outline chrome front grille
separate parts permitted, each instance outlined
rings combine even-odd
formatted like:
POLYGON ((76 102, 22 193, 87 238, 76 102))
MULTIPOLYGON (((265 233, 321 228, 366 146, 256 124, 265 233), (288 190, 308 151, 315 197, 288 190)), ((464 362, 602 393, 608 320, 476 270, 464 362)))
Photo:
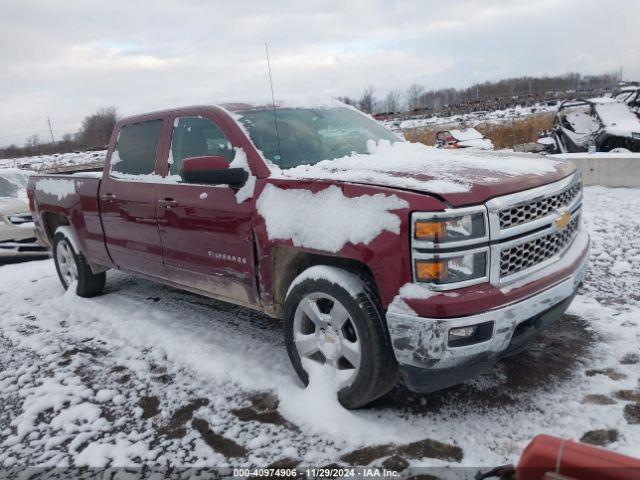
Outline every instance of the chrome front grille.
POLYGON ((560 258, 579 234, 582 203, 582 191, 581 174, 578 172, 554 183, 491 199, 486 203, 491 234, 491 283, 495 285, 508 285, 529 274, 552 263, 560 258), (561 229, 562 219, 569 214, 569 223, 561 229))
POLYGON ((553 212, 566 208, 577 198, 581 191, 581 182, 579 181, 557 194, 500 210, 499 215, 500 229, 506 229, 542 218, 553 212))
POLYGON ((411 212, 411 239, 414 282, 420 281, 416 273, 417 261, 441 262, 463 257, 465 263, 468 255, 473 255, 474 274, 467 280, 460 279, 446 283, 430 282, 433 290, 446 290, 469 286, 489 281, 494 287, 516 288, 554 272, 554 265, 561 268, 575 260, 572 245, 578 250, 576 254, 583 254, 588 245, 588 236, 581 226, 582 194, 581 172, 576 172, 557 181, 533 188, 492 198, 484 204, 435 212, 411 212), (443 218, 464 216, 483 215, 484 229, 481 234, 469 235, 474 238, 449 243, 420 239, 416 235, 416 220, 438 221, 443 218), (475 256, 481 256, 486 262, 484 272, 476 269, 475 256))
POLYGON ((500 277, 504 278, 540 264, 563 252, 571 243, 577 234, 580 219, 580 215, 576 215, 563 230, 553 232, 529 241, 507 248, 502 249, 500 253, 500 277))

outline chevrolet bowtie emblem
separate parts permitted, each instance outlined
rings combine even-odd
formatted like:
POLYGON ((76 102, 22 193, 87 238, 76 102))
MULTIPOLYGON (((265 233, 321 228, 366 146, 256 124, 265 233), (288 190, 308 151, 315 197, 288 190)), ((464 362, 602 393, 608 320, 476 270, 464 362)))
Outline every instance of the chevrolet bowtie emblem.
POLYGON ((556 220, 555 218, 554 224, 557 230, 563 230, 569 223, 571 217, 569 213, 570 212, 564 211, 556 220))

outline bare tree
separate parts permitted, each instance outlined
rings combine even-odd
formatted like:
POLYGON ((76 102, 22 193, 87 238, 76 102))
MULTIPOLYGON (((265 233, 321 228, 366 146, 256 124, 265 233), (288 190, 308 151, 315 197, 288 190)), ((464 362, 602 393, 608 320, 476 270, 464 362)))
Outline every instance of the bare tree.
POLYGON ((27 149, 31 149, 33 150, 37 148, 41 143, 40 139, 38 134, 36 134, 29 136, 25 141, 25 146, 27 149))
POLYGON ((421 97, 424 91, 424 87, 417 84, 413 84, 408 87, 406 92, 407 102, 407 106, 410 111, 417 109, 421 107, 421 97))
POLYGON ((104 146, 108 144, 110 136, 114 127, 118 120, 118 116, 116 107, 111 106, 100 109, 94 114, 87 117, 83 120, 82 126, 78 134, 78 140, 82 147, 89 147, 104 146))
POLYGON ((388 113, 393 113, 397 112, 401 110, 401 104, 400 100, 401 96, 401 92, 398 90, 391 90, 386 96, 384 101, 385 111, 388 113))
POLYGON ((374 91, 375 91, 373 86, 369 86, 364 89, 364 91, 362 95, 358 102, 358 108, 364 112, 369 113, 373 113, 375 108, 376 100, 374 95, 374 91))
POLYGON ((355 106, 357 106, 357 102, 356 100, 346 96, 340 96, 336 99, 348 105, 355 106))

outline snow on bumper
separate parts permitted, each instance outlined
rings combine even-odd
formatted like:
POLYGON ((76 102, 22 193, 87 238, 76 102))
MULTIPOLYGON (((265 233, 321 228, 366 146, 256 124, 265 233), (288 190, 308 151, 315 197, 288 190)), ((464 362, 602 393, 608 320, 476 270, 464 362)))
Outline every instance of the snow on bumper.
POLYGON ((433 370, 445 370, 478 362, 488 362, 497 358, 508 349, 517 326, 553 308, 572 296, 583 279, 587 265, 588 237, 586 232, 581 232, 574 243, 575 247, 584 242, 585 248, 574 249, 575 256, 569 255, 559 263, 574 262, 576 267, 568 277, 552 286, 524 300, 474 315, 456 318, 428 318, 396 312, 387 312, 387 323, 396 359, 400 365, 433 370), (449 343, 449 330, 459 328, 480 325, 489 325, 489 334, 479 342, 470 345, 453 347, 449 343))

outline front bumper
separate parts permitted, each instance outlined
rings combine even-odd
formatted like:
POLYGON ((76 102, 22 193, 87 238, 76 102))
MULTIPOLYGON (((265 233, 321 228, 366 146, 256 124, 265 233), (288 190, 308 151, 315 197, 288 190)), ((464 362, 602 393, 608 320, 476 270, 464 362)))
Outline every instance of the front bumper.
POLYGON ((473 315, 455 318, 428 318, 393 312, 387 312, 387 322, 394 352, 409 388, 419 392, 435 391, 459 383, 488 369, 501 358, 522 350, 542 330, 550 325, 564 314, 584 277, 588 258, 586 253, 575 266, 571 274, 556 284, 525 299, 505 306, 473 315), (483 324, 490 329, 486 339, 470 345, 454 347, 449 345, 449 330, 474 325, 483 324))

